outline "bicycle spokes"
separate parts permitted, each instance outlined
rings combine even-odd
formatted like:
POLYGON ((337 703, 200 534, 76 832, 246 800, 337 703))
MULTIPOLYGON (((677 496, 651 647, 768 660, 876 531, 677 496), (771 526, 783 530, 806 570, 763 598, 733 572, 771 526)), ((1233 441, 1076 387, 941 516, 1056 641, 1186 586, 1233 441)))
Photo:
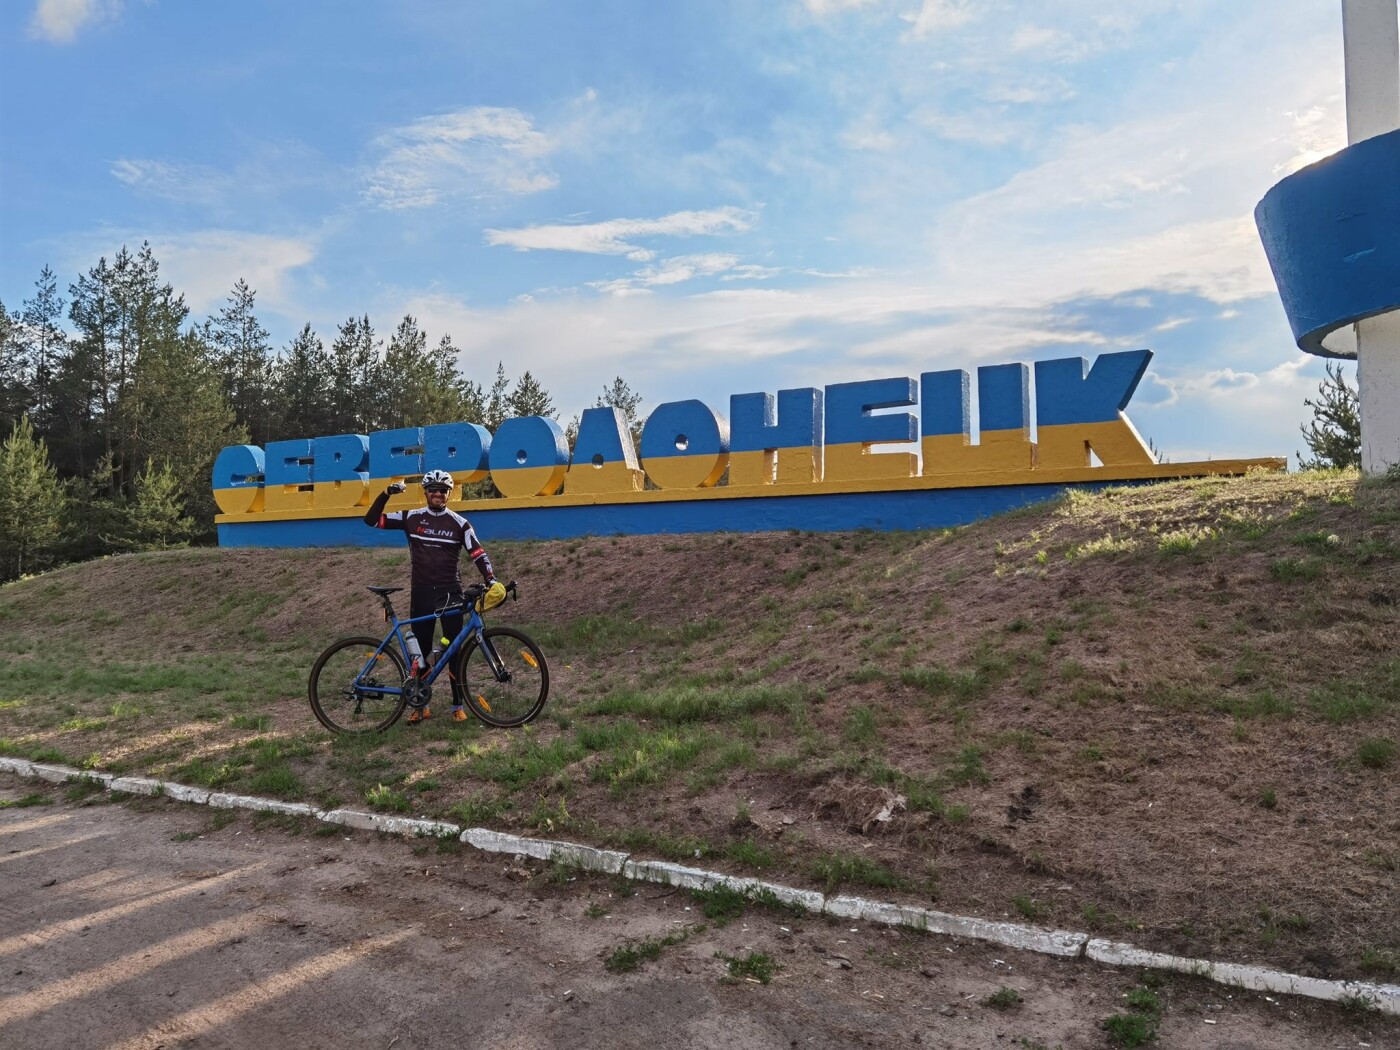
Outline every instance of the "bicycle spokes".
POLYGON ((385 728, 396 719, 403 702, 401 661, 393 650, 375 648, 378 643, 369 639, 346 639, 332 646, 323 653, 314 666, 309 685, 313 712, 325 726, 339 732, 369 732, 385 728))
POLYGON ((537 715, 547 696, 548 674, 543 655, 533 641, 513 628, 494 627, 484 629, 467 651, 462 666, 469 704, 481 720, 491 726, 521 726, 537 715))

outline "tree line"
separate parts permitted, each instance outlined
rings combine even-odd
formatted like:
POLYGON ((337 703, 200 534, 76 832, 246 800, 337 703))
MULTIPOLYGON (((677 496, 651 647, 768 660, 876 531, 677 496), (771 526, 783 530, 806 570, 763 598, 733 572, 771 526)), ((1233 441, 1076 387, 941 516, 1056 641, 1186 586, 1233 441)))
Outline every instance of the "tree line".
MULTIPOLYGON (((210 477, 214 457, 227 445, 465 421, 495 429, 508 417, 556 414, 551 394, 527 369, 513 381, 500 362, 488 385, 462 373, 458 348, 446 333, 433 345, 413 316, 405 316, 387 339, 378 334, 367 315, 348 317, 327 343, 308 323, 279 351, 256 316, 255 292, 240 278, 217 314, 195 321, 182 296, 163 280, 149 243, 133 253, 124 246, 110 262, 105 256, 61 293, 57 276, 46 265, 35 282, 35 292, 12 312, 0 301, 0 553, 0 582, 64 563, 114 553, 213 541, 215 512, 210 477)), ((595 403, 618 406, 635 428, 641 399, 619 376, 595 403)), ((488 484, 472 496, 494 496, 488 484)))

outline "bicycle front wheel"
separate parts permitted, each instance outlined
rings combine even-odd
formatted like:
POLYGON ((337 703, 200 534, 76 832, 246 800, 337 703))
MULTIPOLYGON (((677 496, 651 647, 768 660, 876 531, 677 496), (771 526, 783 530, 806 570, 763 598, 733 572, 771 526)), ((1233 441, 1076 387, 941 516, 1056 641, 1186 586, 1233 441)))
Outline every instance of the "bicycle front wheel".
POLYGON ((536 717, 544 705, 548 694, 549 676, 546 660, 538 645, 524 633, 508 627, 491 627, 466 645, 458 662, 457 677, 463 688, 468 706, 482 722, 493 727, 506 728, 524 725, 536 717))
POLYGON ((333 732, 353 734, 379 732, 387 729, 399 718, 405 705, 402 687, 407 671, 400 655, 393 647, 379 651, 380 640, 367 637, 341 639, 325 650, 315 662, 309 678, 309 697, 312 710, 319 722, 333 732))

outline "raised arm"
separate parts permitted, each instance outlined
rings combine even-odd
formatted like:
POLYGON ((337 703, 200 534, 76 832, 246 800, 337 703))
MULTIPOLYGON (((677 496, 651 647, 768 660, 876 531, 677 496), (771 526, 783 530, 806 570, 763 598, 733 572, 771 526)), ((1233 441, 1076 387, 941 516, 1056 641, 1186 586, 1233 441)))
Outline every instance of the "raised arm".
POLYGON ((392 519, 384 514, 384 508, 390 496, 404 491, 405 486, 400 482, 394 482, 378 495, 365 513, 364 520, 366 525, 379 528, 388 528, 401 527, 401 516, 397 514, 393 515, 392 519))

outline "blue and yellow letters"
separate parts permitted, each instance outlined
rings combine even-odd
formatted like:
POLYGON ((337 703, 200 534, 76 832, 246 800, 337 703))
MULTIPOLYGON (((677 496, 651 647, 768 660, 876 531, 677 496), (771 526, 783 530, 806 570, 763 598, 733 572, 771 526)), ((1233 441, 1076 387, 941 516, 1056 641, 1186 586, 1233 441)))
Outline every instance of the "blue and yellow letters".
MULTIPOLYGON (((730 396, 728 421, 699 399, 662 403, 649 414, 636 449, 622 412, 605 406, 584 410, 572 452, 557 421, 538 416, 507 419, 493 435, 483 426, 466 422, 299 439, 224 448, 213 463, 213 482, 222 538, 249 534, 224 531, 264 520, 282 522, 267 543, 346 542, 302 529, 320 519, 350 522, 389 481, 415 482, 427 469, 446 469, 463 485, 491 479, 505 499, 471 503, 472 513, 513 514, 537 507, 578 508, 566 531, 708 531, 719 528, 910 527, 964 520, 1080 484, 1241 471, 1249 466, 1280 467, 1279 459, 1159 465, 1124 413, 1152 358, 1149 350, 1102 354, 1092 363, 1078 357, 1036 362, 983 366, 976 369, 976 429, 972 425, 972 378, 964 368, 925 372, 917 379, 893 377, 730 396)), ((559 535, 556 526, 531 527, 518 518, 498 518, 516 535, 559 535)), ((421 505, 422 494, 411 488, 388 503, 393 510, 421 505)))

